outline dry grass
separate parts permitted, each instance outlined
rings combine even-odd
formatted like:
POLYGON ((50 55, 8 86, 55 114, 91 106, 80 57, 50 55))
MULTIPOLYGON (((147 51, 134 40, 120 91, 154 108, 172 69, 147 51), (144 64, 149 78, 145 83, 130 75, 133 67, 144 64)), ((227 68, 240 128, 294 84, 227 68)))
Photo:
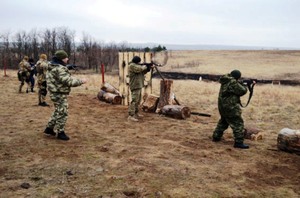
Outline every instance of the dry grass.
MULTIPOLYGON (((73 74, 78 77, 88 77, 89 83, 81 87, 73 88, 69 98, 70 112, 66 130, 72 139, 67 142, 45 137, 42 132, 54 107, 44 108, 37 106, 37 94, 17 94, 18 83, 14 71, 8 71, 9 78, 0 77, 0 89, 2 98, 0 102, 1 131, 0 142, 0 197, 101 197, 105 198, 134 197, 173 197, 177 198, 190 197, 292 197, 300 197, 300 156, 293 154, 277 151, 276 140, 278 132, 283 128, 299 129, 300 111, 300 94, 299 87, 273 85, 256 85, 251 103, 243 112, 245 123, 260 129, 264 134, 263 141, 245 141, 252 147, 248 150, 234 149, 231 129, 225 135, 225 140, 219 143, 211 142, 210 137, 218 119, 217 100, 219 84, 215 82, 191 81, 182 80, 174 81, 174 92, 181 103, 189 106, 192 110, 212 114, 211 118, 194 116, 186 120, 179 120, 163 117, 156 114, 146 114, 140 123, 127 123, 127 107, 115 106, 101 102, 96 98, 101 82, 101 76, 94 74, 73 74), (32 186, 28 189, 19 187, 24 181, 32 186)), ((219 53, 214 51, 201 51, 203 60, 210 60, 219 53)), ((106 81, 118 87, 118 77, 107 74, 106 81)), ((159 94, 159 79, 153 79, 153 93, 159 94)), ((228 55, 238 57, 242 52, 223 51, 228 55)), ((271 52, 263 53, 254 52, 259 57, 269 56, 272 61, 271 52)), ((278 77, 286 74, 284 69, 278 70, 278 77)), ((261 67, 258 66, 252 70, 259 74, 261 67)), ((190 58, 181 62, 193 62, 190 58)), ((282 57, 293 56, 293 52, 282 57)), ((225 57, 222 62, 229 65, 225 57)), ((203 67, 201 71, 211 71, 203 67)), ((188 56, 181 52, 182 58, 188 56)), ((265 78, 272 78, 272 73, 265 78)), ((246 102, 247 97, 243 97, 243 102, 246 102)), ((275 61, 279 58, 275 53, 275 61)))

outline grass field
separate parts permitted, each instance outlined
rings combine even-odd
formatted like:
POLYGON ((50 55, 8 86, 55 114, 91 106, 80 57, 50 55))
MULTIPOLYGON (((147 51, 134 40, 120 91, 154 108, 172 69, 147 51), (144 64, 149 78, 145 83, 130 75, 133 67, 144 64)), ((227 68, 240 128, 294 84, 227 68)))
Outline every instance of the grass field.
MULTIPOLYGON (((140 197, 155 198, 250 197, 291 198, 300 197, 300 156, 277 150, 277 135, 282 128, 300 129, 300 88, 296 86, 268 85, 256 84, 250 105, 242 111, 246 127, 258 128, 263 134, 263 139, 258 141, 244 140, 251 147, 247 151, 233 148, 232 130, 228 129, 220 143, 211 142, 211 136, 219 117, 217 106, 219 86, 218 82, 211 82, 184 80, 174 80, 173 87, 178 100, 195 111, 211 114, 211 117, 192 116, 185 120, 178 120, 151 113, 141 113, 145 116, 137 123, 127 122, 127 106, 113 105, 99 101, 96 97, 101 85, 101 75, 80 71, 72 75, 80 78, 85 77, 90 81, 81 87, 73 88, 69 98, 69 116, 65 132, 72 138, 67 142, 44 136, 43 131, 53 110, 53 105, 48 96, 47 101, 51 107, 38 107, 37 93, 17 93, 19 84, 14 71, 8 70, 8 77, 0 77, 1 98, 0 103, 0 176, 0 197, 61 198, 72 197, 111 198, 140 197)), ((233 69, 240 69, 245 76, 273 79, 296 79, 300 71, 299 51, 174 51, 169 55, 168 64, 161 69, 165 71, 184 71, 194 73, 202 73, 221 74, 229 72, 233 69)), ((106 73, 105 80, 118 88, 118 76, 106 73)), ((153 79, 153 94, 159 94, 160 79, 153 79)), ((247 95, 241 99, 244 104, 247 100, 247 95)))

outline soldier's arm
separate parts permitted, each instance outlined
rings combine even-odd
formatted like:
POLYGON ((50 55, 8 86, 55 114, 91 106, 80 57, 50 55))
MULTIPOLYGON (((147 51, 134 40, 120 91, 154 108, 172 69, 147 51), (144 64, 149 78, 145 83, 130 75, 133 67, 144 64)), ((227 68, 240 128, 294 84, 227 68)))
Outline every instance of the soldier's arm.
POLYGON ((147 71, 147 66, 143 65, 143 66, 135 64, 131 64, 129 68, 129 72, 130 71, 134 73, 140 73, 146 71, 147 71))
POLYGON ((242 96, 246 94, 247 92, 247 87, 244 85, 235 80, 232 84, 233 89, 234 93, 235 94, 239 96, 242 96))
POLYGON ((61 67, 60 71, 59 72, 59 80, 64 84, 65 84, 70 87, 74 87, 82 85, 84 83, 79 79, 75 78, 71 77, 71 76, 67 68, 65 67, 61 67))

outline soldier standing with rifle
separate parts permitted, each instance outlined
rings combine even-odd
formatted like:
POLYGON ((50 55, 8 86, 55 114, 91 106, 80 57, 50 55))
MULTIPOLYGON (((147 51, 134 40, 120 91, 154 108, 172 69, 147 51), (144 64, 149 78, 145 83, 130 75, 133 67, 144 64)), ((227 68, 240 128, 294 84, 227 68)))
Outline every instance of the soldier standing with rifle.
MULTIPOLYGON (((212 136, 212 140, 215 142, 220 142, 224 132, 229 126, 232 128, 235 142, 234 145, 235 148, 247 149, 250 147, 244 143, 244 122, 241 113, 240 101, 240 97, 247 93, 247 89, 246 85, 242 84, 237 80, 241 78, 241 72, 238 70, 234 70, 229 74, 227 74, 221 77, 219 81, 221 84, 218 100, 218 107, 221 118, 220 118, 212 136)), ((253 83, 255 84, 255 80, 253 83)))
POLYGON ((50 118, 44 133, 48 135, 56 136, 54 129, 56 127, 58 133, 57 138, 58 139, 66 141, 70 139, 65 133, 65 126, 68 116, 68 104, 67 97, 71 91, 71 87, 80 86, 88 81, 85 79, 79 79, 72 77, 66 65, 68 61, 68 54, 63 50, 58 50, 50 63, 49 63, 46 76, 48 90, 50 93, 50 97, 54 104, 55 109, 50 118))
POLYGON ((129 76, 130 80, 129 85, 131 93, 131 100, 128 111, 129 116, 128 119, 130 121, 138 122, 138 118, 141 118, 142 116, 139 112, 139 107, 141 100, 142 96, 141 95, 142 89, 144 86, 144 80, 145 76, 144 75, 151 70, 152 66, 150 64, 148 65, 140 65, 141 59, 139 56, 134 56, 130 64, 129 65, 129 76))

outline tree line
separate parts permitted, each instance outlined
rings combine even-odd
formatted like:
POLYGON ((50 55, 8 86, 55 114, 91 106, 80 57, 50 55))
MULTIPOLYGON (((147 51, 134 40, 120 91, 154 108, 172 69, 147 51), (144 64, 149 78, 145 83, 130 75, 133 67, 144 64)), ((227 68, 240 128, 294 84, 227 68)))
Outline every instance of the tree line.
POLYGON ((25 55, 37 61, 41 53, 46 54, 49 61, 54 54, 56 50, 61 49, 65 50, 69 55, 69 64, 72 64, 83 67, 85 69, 90 69, 98 72, 101 64, 104 64, 106 71, 111 71, 118 68, 118 52, 126 52, 130 51, 143 52, 151 52, 149 51, 157 52, 166 50, 165 46, 158 45, 157 47, 149 48, 130 47, 127 42, 120 43, 118 44, 113 42, 107 43, 96 40, 89 35, 84 33, 79 42, 74 40, 76 36, 75 32, 66 27, 57 27, 51 29, 47 28, 43 30, 39 30, 33 29, 29 31, 22 30, 13 34, 9 31, 0 33, 0 64, 8 69, 18 69, 18 63, 22 60, 25 55))

